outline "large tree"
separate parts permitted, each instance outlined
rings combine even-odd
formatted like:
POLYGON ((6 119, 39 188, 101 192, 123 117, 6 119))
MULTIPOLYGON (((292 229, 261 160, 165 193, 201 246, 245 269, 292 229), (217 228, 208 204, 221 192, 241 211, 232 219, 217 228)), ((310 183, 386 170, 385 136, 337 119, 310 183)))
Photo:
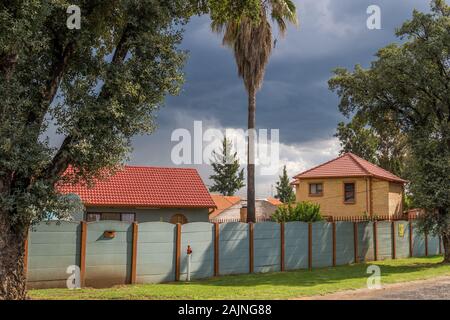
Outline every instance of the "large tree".
POLYGON ((216 22, 239 20, 241 15, 250 16, 252 11, 259 12, 255 3, 249 0, 172 0, 168 1, 146 0, 81 0, 68 2, 64 0, 43 1, 29 0, 12 0, 0 3, 0 263, 0 299, 25 299, 24 245, 30 225, 41 220, 51 211, 61 218, 70 210, 71 204, 54 189, 57 183, 89 182, 107 172, 114 172, 125 159, 130 149, 130 140, 133 135, 149 133, 154 129, 153 113, 163 102, 165 95, 177 93, 183 79, 182 68, 186 54, 177 48, 182 36, 182 26, 192 14, 209 13, 216 22), (81 10, 81 29, 69 29, 66 24, 68 4, 78 5, 81 10), (47 136, 49 128, 57 131, 62 140, 61 145, 50 146, 47 136), (70 165, 72 174, 62 175, 70 165))
POLYGON ((336 90, 341 99, 339 106, 342 112, 354 112, 363 116, 373 122, 385 120, 398 127, 408 137, 410 187, 414 195, 415 203, 425 209, 424 220, 431 230, 438 233, 442 237, 445 250, 445 261, 450 263, 450 8, 444 0, 433 0, 431 4, 431 12, 425 14, 414 10, 412 20, 406 21, 396 34, 404 41, 399 44, 392 44, 378 51, 376 59, 367 70, 358 65, 353 72, 338 68, 329 83, 330 88, 336 90))
POLYGON ((292 0, 255 0, 259 5, 259 13, 257 19, 245 16, 238 21, 234 19, 229 21, 212 21, 212 28, 214 32, 223 33, 223 44, 230 47, 234 52, 235 59, 238 69, 238 74, 243 80, 248 96, 248 139, 247 162, 247 222, 256 222, 255 207, 255 132, 256 93, 262 86, 266 66, 267 66, 272 49, 273 42, 271 25, 267 18, 270 16, 279 29, 281 36, 285 34, 287 27, 287 21, 297 25, 296 7, 292 0))
POLYGON ((408 154, 408 149, 407 140, 404 133, 394 124, 390 121, 385 119, 382 121, 374 123, 373 120, 369 125, 369 120, 361 118, 362 114, 357 114, 347 123, 339 122, 335 136, 339 139, 341 147, 340 154, 351 152, 401 177, 405 175, 405 164, 408 154))
POLYGON ((209 178, 214 182, 212 186, 210 186, 209 191, 214 192, 218 192, 225 196, 232 196, 240 189, 245 186, 244 181, 244 173, 242 168, 240 171, 240 164, 237 156, 237 152, 232 153, 232 142, 225 137, 223 138, 221 151, 213 151, 213 160, 212 165, 214 172, 209 178))

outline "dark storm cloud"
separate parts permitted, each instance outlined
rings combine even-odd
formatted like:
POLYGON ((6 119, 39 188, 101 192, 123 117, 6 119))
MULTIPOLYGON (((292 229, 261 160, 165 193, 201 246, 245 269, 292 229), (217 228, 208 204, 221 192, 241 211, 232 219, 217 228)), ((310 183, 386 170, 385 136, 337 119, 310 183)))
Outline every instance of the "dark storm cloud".
MULTIPOLYGON (((290 28, 286 39, 279 39, 266 73, 264 86, 258 94, 257 107, 257 125, 262 128, 280 128, 283 141, 289 143, 299 143, 317 138, 331 137, 337 124, 342 118, 337 109, 338 98, 328 90, 327 82, 334 67, 342 66, 351 68, 357 63, 367 66, 377 49, 395 40, 394 29, 410 16, 414 7, 423 10, 427 9, 427 3, 423 0, 412 1, 392 0, 377 1, 345 0, 298 0, 297 4, 299 9, 300 29, 290 28), (372 4, 380 5, 382 12, 382 30, 367 30, 366 25, 366 8, 372 4)), ((246 108, 247 98, 242 82, 237 75, 232 53, 229 49, 221 46, 220 36, 211 33, 209 29, 209 20, 205 17, 193 19, 192 23, 188 25, 182 47, 190 50, 190 57, 186 66, 186 82, 179 97, 167 98, 167 107, 160 112, 161 125, 170 125, 172 115, 173 111, 182 111, 188 113, 194 118, 200 120, 210 117, 218 118, 223 126, 246 127, 246 108), (171 113, 165 113, 170 107, 171 113)))
MULTIPOLYGON (((397 40, 394 34, 403 21, 410 18, 413 10, 428 11, 430 2, 423 0, 296 0, 301 28, 289 27, 286 39, 280 39, 276 30, 274 35, 278 40, 266 72, 264 85, 257 97, 257 127, 262 128, 280 128, 280 141, 295 148, 332 138, 338 122, 344 120, 337 110, 338 98, 328 88, 327 82, 336 67, 352 68, 356 63, 367 67, 378 49, 397 40), (368 30, 366 26, 367 7, 374 4, 381 7, 382 30, 368 30)), ((182 48, 190 51, 189 59, 185 68, 186 81, 180 96, 167 98, 165 107, 158 112, 159 131, 149 136, 134 139, 135 150, 131 158, 132 163, 152 165, 173 165, 170 159, 170 151, 174 143, 169 140, 173 129, 180 127, 191 129, 193 120, 201 120, 220 127, 245 128, 247 119, 247 97, 242 81, 238 78, 232 52, 221 45, 221 37, 210 32, 208 17, 196 17, 187 25, 182 48)), ((312 165, 324 160, 325 155, 317 151, 317 157, 309 157, 305 165, 312 165)), ((208 168, 202 167, 200 170, 206 181, 208 168)), ((259 182, 267 184, 268 180, 263 179, 259 182)), ((309 153, 314 152, 308 147, 309 153)))

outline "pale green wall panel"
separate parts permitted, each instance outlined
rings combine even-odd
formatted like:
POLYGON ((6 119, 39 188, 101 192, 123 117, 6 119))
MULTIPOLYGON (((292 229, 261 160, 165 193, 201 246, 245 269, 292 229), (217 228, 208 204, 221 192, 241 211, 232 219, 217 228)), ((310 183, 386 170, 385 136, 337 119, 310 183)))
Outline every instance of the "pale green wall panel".
POLYGON ((85 280, 86 286, 99 287, 103 287, 118 284, 125 284, 130 282, 131 270, 132 238, 132 224, 123 222, 111 221, 101 221, 99 222, 92 222, 87 224, 86 266, 86 276, 85 280), (115 231, 115 238, 108 238, 104 236, 104 231, 115 231))
POLYGON ((377 231, 378 253, 378 257, 377 255, 378 260, 392 259, 392 222, 386 221, 379 221, 377 224, 377 231))
POLYGON ((358 230, 358 258, 360 262, 374 261, 374 229, 373 222, 358 222, 357 226, 358 230))
POLYGON ((181 264, 180 277, 182 280, 186 279, 187 271, 187 246, 190 245, 193 251, 191 258, 191 279, 200 278, 207 278, 212 276, 214 272, 214 224, 203 222, 196 222, 182 225, 181 236, 181 264))
POLYGON ((413 222, 413 256, 416 257, 420 257, 425 256, 426 251, 425 250, 425 239, 424 234, 419 232, 419 230, 417 226, 417 222, 413 222))
POLYGON ((43 222, 32 227, 29 234, 28 251, 28 271, 27 275, 29 288, 36 288, 47 287, 46 282, 51 281, 52 285, 56 287, 66 287, 66 281, 70 274, 66 273, 68 267, 74 265, 79 266, 80 260, 81 226, 77 223, 64 221, 60 222, 53 221, 49 222, 43 222))
POLYGON ((139 224, 138 242, 137 251, 137 274, 136 278, 138 283, 147 283, 175 281, 176 237, 176 225, 163 222, 147 222, 139 224))
POLYGON ((281 249, 280 230, 280 224, 273 222, 262 222, 254 224, 254 272, 271 272, 280 270, 281 249))
POLYGON ((308 268, 308 224, 303 222, 286 222, 285 225, 285 266, 286 270, 293 270, 297 269, 308 268))
POLYGON ((410 256, 409 241, 409 236, 410 230, 408 221, 395 221, 396 253, 396 258, 406 258, 410 256), (400 233, 403 228, 403 235, 402 237, 400 233))
POLYGON ((332 250, 332 224, 325 222, 316 222, 312 224, 312 267, 327 267, 332 266, 333 259, 332 250))
POLYGON ((248 226, 246 223, 234 222, 224 223, 219 225, 220 232, 219 239, 219 274, 223 275, 230 274, 249 273, 249 249, 248 226))
POLYGON ((343 265, 347 264, 354 263, 355 258, 354 237, 354 222, 336 222, 336 265, 343 265))

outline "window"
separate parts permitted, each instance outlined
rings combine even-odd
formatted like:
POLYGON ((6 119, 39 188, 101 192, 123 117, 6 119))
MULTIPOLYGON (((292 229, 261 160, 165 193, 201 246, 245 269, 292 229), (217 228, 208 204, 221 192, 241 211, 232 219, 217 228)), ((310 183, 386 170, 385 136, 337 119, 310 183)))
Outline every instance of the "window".
POLYGON ((344 203, 355 203, 355 183, 344 183, 344 203))
POLYGON ((106 220, 121 221, 121 214, 119 213, 102 213, 101 216, 101 220, 106 220))
POLYGON ((99 213, 87 213, 86 219, 88 222, 99 221, 101 220, 101 214, 99 213))
POLYGON ((131 223, 135 221, 135 214, 133 213, 122 213, 121 216, 121 221, 127 222, 131 223))
POLYGON ((309 184, 309 195, 312 196, 322 196, 323 194, 323 184, 321 183, 313 183, 309 184))
POLYGON ((183 224, 188 223, 188 221, 186 217, 182 214, 176 214, 172 216, 169 222, 174 224, 179 223, 183 224))
POLYGON ((122 221, 131 223, 135 221, 135 214, 133 213, 87 213, 86 218, 87 222, 91 222, 103 220, 122 221))

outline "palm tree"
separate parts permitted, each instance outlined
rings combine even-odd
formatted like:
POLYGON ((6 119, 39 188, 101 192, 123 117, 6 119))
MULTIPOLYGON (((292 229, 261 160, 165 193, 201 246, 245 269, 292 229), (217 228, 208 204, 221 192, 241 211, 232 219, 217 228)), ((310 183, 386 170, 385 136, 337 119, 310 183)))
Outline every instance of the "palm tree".
POLYGON ((229 47, 233 50, 238 70, 238 74, 243 79, 246 90, 248 94, 248 137, 247 170, 247 222, 255 222, 255 159, 255 125, 256 93, 261 87, 263 82, 264 74, 272 49, 273 38, 271 25, 267 18, 269 14, 273 22, 277 24, 281 36, 285 35, 287 27, 286 22, 290 22, 296 25, 298 24, 295 4, 290 0, 261 0, 259 18, 255 21, 249 17, 243 17, 238 21, 234 20, 223 23, 221 22, 212 24, 212 30, 223 35, 223 44, 229 47))

